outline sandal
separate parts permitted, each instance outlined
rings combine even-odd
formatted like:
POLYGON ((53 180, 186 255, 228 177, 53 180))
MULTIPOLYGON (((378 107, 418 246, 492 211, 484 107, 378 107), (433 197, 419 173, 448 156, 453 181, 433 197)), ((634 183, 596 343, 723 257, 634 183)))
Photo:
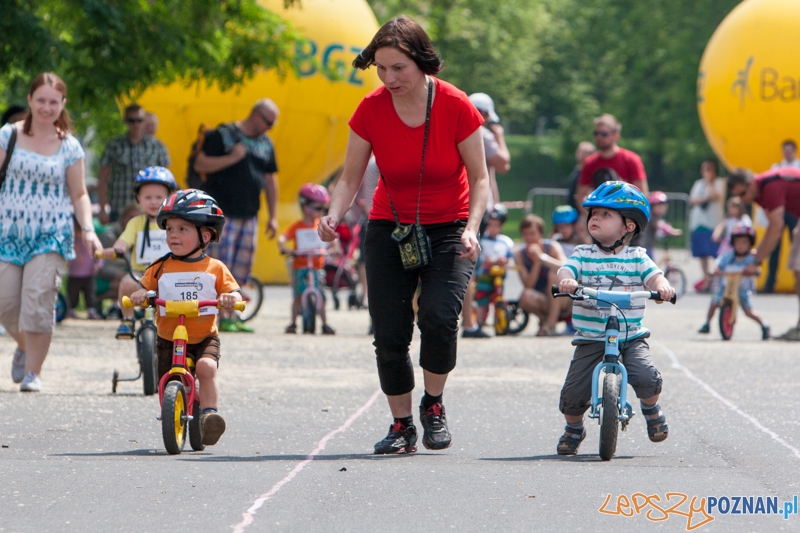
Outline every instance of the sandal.
POLYGON ((668 435, 668 426, 664 415, 659 407, 657 413, 648 414, 642 413, 646 421, 648 434, 649 439, 653 442, 661 442, 667 439, 668 435))
POLYGON ((538 337, 548 337, 556 335, 555 330, 555 325, 550 325, 544 324, 540 326, 539 330, 536 335, 538 337))
POLYGON ((565 427, 565 432, 559 439, 557 447, 557 455, 576 455, 582 442, 587 436, 585 427, 580 434, 573 433, 573 429, 568 426, 565 427))

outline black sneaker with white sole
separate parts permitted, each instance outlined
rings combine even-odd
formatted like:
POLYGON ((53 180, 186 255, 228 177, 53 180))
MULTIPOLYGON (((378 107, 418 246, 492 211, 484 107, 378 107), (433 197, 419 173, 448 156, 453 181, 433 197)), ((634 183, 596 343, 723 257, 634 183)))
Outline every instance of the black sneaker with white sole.
POLYGON ((442 403, 436 403, 427 409, 421 404, 419 408, 420 412, 420 421, 423 428, 423 445, 430 450, 439 450, 448 448, 452 443, 452 438, 447 426, 445 409, 442 403))
POLYGON ((412 425, 406 427, 401 421, 395 421, 390 427, 389 432, 384 439, 375 444, 374 449, 374 454, 393 454, 412 453, 416 451, 417 434, 416 427, 412 425))

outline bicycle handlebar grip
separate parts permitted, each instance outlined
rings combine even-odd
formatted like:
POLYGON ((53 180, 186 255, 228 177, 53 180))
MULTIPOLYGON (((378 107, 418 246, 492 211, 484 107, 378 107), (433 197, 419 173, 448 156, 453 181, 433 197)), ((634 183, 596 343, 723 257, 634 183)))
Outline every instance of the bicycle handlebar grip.
POLYGON ((128 296, 123 296, 121 301, 124 308, 129 309, 135 307, 135 306, 131 300, 128 296))
POLYGON ((234 309, 238 311, 244 311, 246 306, 246 302, 245 301, 241 301, 235 303, 234 309))
MULTIPOLYGON (((650 295, 650 299, 658 301, 666 301, 668 300, 663 300, 660 295, 657 291, 650 291, 651 297, 650 295)), ((674 295, 673 296, 668 302, 672 304, 676 304, 677 297, 678 296, 674 295)))

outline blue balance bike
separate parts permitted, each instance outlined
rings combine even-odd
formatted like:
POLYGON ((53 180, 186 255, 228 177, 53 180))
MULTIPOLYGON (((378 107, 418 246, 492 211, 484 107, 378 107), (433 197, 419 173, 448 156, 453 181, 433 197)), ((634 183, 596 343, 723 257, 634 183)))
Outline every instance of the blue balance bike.
MULTIPOLYGON (((594 369, 592 379, 591 405, 589 417, 597 420, 600 426, 599 453, 602 460, 608 461, 615 455, 619 426, 625 431, 634 411, 627 399, 628 378, 626 369, 620 357, 619 341, 625 342, 619 338, 620 330, 619 318, 625 319, 622 310, 631 309, 632 300, 643 299, 663 301, 657 291, 637 291, 629 292, 596 290, 578 285, 574 294, 558 292, 558 286, 552 285, 551 290, 554 297, 568 297, 574 300, 596 300, 597 308, 608 314, 605 327, 605 354, 603 360, 594 369), (604 372, 602 396, 598 394, 600 372, 604 372)), ((674 296, 670 301, 673 305, 676 300, 674 296)))

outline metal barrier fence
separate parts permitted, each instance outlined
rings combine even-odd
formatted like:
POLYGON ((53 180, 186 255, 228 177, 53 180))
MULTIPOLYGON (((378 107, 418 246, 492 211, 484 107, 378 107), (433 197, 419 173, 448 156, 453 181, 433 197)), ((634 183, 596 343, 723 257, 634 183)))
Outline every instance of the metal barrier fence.
MULTIPOLYGON (((666 193, 668 200, 668 211, 663 219, 676 228, 683 230, 683 235, 679 237, 670 237, 659 242, 658 246, 662 248, 666 247, 673 248, 688 248, 690 243, 689 226, 689 195, 684 192, 666 193)), ((541 217, 545 223, 546 234, 549 234, 552 228, 552 213, 556 207, 567 203, 568 189, 564 188, 534 188, 529 191, 524 206, 525 214, 534 213, 541 217)))

